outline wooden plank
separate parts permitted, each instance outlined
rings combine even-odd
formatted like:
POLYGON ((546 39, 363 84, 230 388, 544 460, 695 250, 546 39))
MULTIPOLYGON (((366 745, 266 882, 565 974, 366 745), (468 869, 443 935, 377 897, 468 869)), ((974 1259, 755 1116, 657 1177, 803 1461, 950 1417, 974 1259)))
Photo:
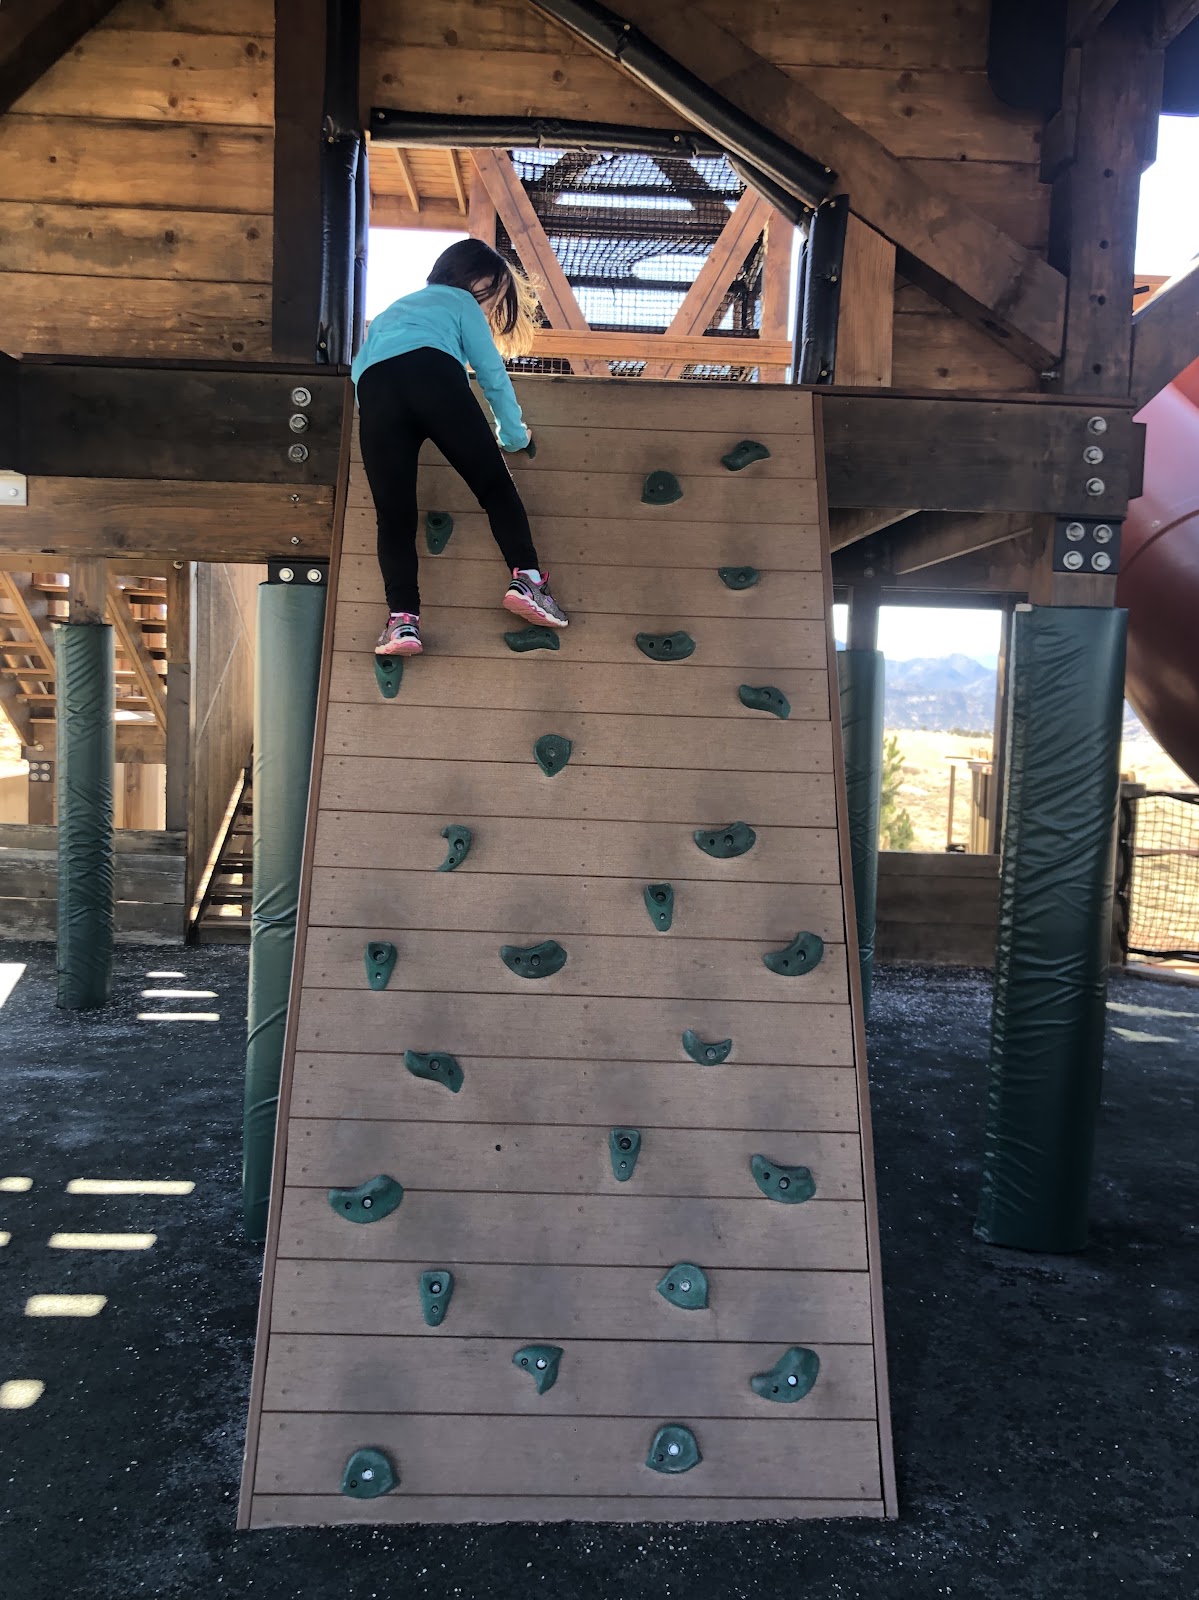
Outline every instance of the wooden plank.
POLYGON ((674 362, 699 362, 740 366, 785 366, 791 355, 790 341, 767 341, 756 335, 721 334, 682 336, 666 332, 646 334, 594 329, 583 331, 540 328, 535 331, 531 354, 550 359, 592 358, 583 362, 583 370, 607 360, 634 361, 650 358, 664 358, 674 362))
POLYGON ((414 211, 406 197, 385 192, 374 187, 374 175, 372 171, 371 228, 386 228, 413 229, 457 233, 463 233, 462 219, 456 205, 443 201, 422 199, 420 211, 414 211))
POLYGON ((1031 517, 1018 513, 964 514, 949 512, 921 512, 903 521, 891 536, 891 568, 897 575, 913 572, 1020 537, 1031 529, 1031 517))
MULTIPOLYGON (((772 210, 766 230, 762 273, 760 335, 763 340, 787 340, 792 310, 792 265, 796 230, 790 220, 777 210, 772 210)), ((789 366, 762 369, 760 376, 762 381, 785 381, 789 366)))
POLYGON ((260 562, 281 553, 328 559, 333 493, 322 487, 290 488, 278 485, 31 478, 29 506, 5 513, 0 529, 0 549, 56 556, 63 561, 90 554, 110 556, 123 562, 131 559, 260 562))
POLYGON ((604 1410, 610 1416, 686 1415, 694 1411, 697 1395, 705 1396, 704 1411, 713 1416, 785 1421, 790 1418, 869 1419, 875 1415, 872 1361, 866 1346, 838 1345, 819 1347, 820 1375, 808 1396, 788 1407, 771 1406, 752 1392, 747 1376, 773 1367, 779 1349, 766 1343, 724 1343, 701 1346, 589 1339, 573 1346, 553 1389, 540 1397, 531 1383, 521 1386, 496 1376, 502 1363, 511 1364, 512 1344, 452 1337, 432 1338, 361 1337, 354 1342, 351 1363, 334 1336, 276 1336, 271 1345, 264 1402, 266 1411, 419 1414, 483 1416, 502 1409, 516 1415, 591 1416, 597 1394, 605 1395, 604 1410))
MULTIPOLYGON (((730 1074, 691 1074, 687 1080, 687 1120, 693 1129, 744 1130, 768 1126, 779 1135, 792 1131, 844 1132, 857 1130, 858 1117, 853 1076, 851 1069, 758 1066, 730 1074)), ((662 1125, 680 1080, 678 1064, 541 1060, 536 1063, 538 1117, 545 1125, 600 1124, 616 1102, 628 1124, 649 1131, 662 1125)), ((379 1057, 309 1052, 297 1058, 293 1110, 297 1117, 381 1118, 406 1122, 428 1114, 428 1084, 399 1069, 394 1053, 379 1057)), ((470 1096, 445 1096, 438 1109, 439 1122, 515 1122, 528 1115, 528 1062, 495 1057, 462 1059, 471 1083, 470 1096)), ((816 1295, 811 1286, 796 1314, 804 1314, 816 1295)), ((540 1320, 531 1306, 523 1326, 540 1320)), ((863 1337, 852 1333, 836 1335, 826 1329, 820 1337, 863 1337)), ((670 1336, 665 1325, 646 1336, 670 1336)), ((731 1303, 723 1308, 724 1319, 736 1309, 731 1303)), ((420 1331, 401 1322, 397 1331, 420 1331)), ((604 1336, 603 1321, 593 1336, 604 1336)), ((281 1314, 280 1326, 293 1325, 281 1314)), ((761 1337, 776 1337, 766 1327, 761 1337)))
MULTIPOLYGON (((634 822, 662 822, 697 827, 710 815, 733 816, 745 802, 746 782, 741 772, 679 771, 665 784, 655 768, 640 772, 572 763, 548 785, 528 761, 424 760, 414 757, 347 757, 328 755, 322 773, 322 805, 341 811, 449 816, 462 811, 499 817, 523 814, 532 801, 539 816, 634 822)), ((754 813, 760 826, 801 822, 810 827, 834 826, 833 788, 828 775, 767 772, 754 776, 754 813)))
POLYGON ((485 185, 472 159, 467 162, 467 178, 469 191, 468 214, 468 226, 470 237, 478 239, 495 249, 497 215, 496 210, 485 185))
POLYGON ((92 557, 80 557, 72 560, 70 565, 67 622, 74 624, 88 624, 103 623, 106 618, 108 592, 108 568, 105 559, 92 557))
POLYGON ((275 243, 269 343, 276 357, 314 361, 317 351, 321 270, 321 199, 320 144, 325 71, 327 10, 324 0, 275 0, 273 22, 275 57, 273 104, 273 208, 275 243))
POLYGON ((1199 0, 1154 0, 1152 21, 1150 27, 1150 44, 1155 47, 1162 47, 1169 44, 1199 17, 1199 0))
MULTIPOLYGON (((463 1523, 470 1525, 529 1522, 570 1522, 582 1518, 620 1524, 635 1524, 662 1519, 662 1499, 632 1496, 578 1500, 563 1496, 490 1496, 486 1497, 391 1495, 369 1502, 358 1502, 339 1495, 260 1495, 250 1498, 244 1525, 255 1530, 300 1525, 368 1524, 377 1526, 463 1523)), ((669 1520, 673 1524, 843 1518, 882 1518, 885 1514, 882 1500, 782 1499, 756 1498, 752 1501, 710 1497, 669 1500, 669 1520)))
POLYGON ((401 148, 397 146, 393 148, 397 166, 400 172, 404 188, 413 211, 419 213, 421 209, 421 198, 416 185, 407 153, 401 148))
POLYGON ((907 923, 883 919, 880 915, 876 931, 876 958, 880 963, 901 962, 960 967, 988 968, 994 966, 996 934, 994 921, 989 926, 943 922, 907 923))
POLYGON ((467 193, 459 163, 459 156, 456 150, 451 149, 446 152, 450 172, 460 215, 464 218, 468 216, 468 206, 467 193))
POLYGON ((1132 353, 1131 392, 1138 407, 1146 403, 1184 370, 1199 352, 1199 265, 1198 259, 1168 282, 1140 309, 1134 313, 1132 321, 1132 353))
POLYGON ((836 342, 835 382, 845 386, 890 387, 892 374, 892 336, 894 316, 895 246, 852 214, 848 217, 843 256, 836 342))
POLYGON ((619 1008, 597 1007, 588 1000, 539 993, 534 1006, 528 995, 489 997, 487 1004, 466 1009, 441 995, 378 995, 370 1007, 363 1007, 361 996, 340 990, 307 991, 301 1002, 297 1033, 298 1049, 327 1051, 353 1039, 356 1050, 370 1055, 389 1049, 402 1036, 406 1048, 446 1050, 460 1059, 492 1051, 501 1039, 514 1056, 536 1058, 552 1037, 560 1054, 583 1060, 628 1060, 634 1058, 678 1062, 681 1071, 711 1069, 690 1068, 680 1040, 690 1027, 704 1040, 733 1038, 732 1070, 742 1065, 844 1066, 852 1060, 843 1007, 813 1004, 805 1008, 800 1030, 788 1007, 774 1008, 757 1003, 654 1000, 627 1000, 619 1008))
POLYGON ((77 47, 86 33, 111 10, 114 0, 10 0, 0 20, 0 116, 4 115, 67 52, 77 47))
MULTIPOLYGON (((172 562, 166 581, 166 679, 167 701, 166 744, 166 826, 171 829, 187 829, 190 779, 191 653, 191 601, 196 578, 191 562, 172 562)), ((193 890, 192 862, 189 856, 188 904, 193 890)))
MULTIPOLYGON (((186 917, 184 905, 117 900, 114 905, 114 938, 119 945, 183 945, 186 917)), ((57 901, 54 897, 40 900, 0 898, 0 938, 49 942, 56 938, 57 901)))
POLYGON ((711 18, 688 5, 626 0, 625 15, 679 62, 768 129, 837 173, 838 183, 851 195, 854 212, 902 250, 927 288, 961 314, 1000 330, 1021 356, 1042 364, 1059 349, 1064 315, 1065 281, 1041 260, 948 196, 934 192, 873 136, 753 50, 711 18))
POLYGON ((813 433, 811 397, 801 389, 714 382, 665 388, 641 379, 613 379, 600 385, 580 384, 573 378, 547 376, 516 379, 515 388, 525 416, 539 433, 543 426, 634 430, 647 426, 677 440, 682 434, 722 435, 721 441, 711 440, 712 455, 716 458, 744 436, 759 437, 762 431, 810 437, 813 433))
POLYGON ((1015 396, 1036 391, 1039 375, 968 323, 937 306, 930 298, 909 284, 897 296, 892 342, 892 382, 895 387, 911 391, 962 390, 1015 396), (910 297, 918 295, 924 303, 917 314, 910 297))
POLYGON ((272 221, 270 214, 233 216, 217 213, 143 207, 88 206, 3 200, 0 204, 0 253, 6 272, 130 279, 175 280, 229 284, 266 283, 271 279, 272 221))
POLYGON ((904 852, 882 851, 879 856, 880 880, 910 876, 919 879, 930 877, 997 881, 999 868, 998 859, 995 855, 914 851, 904 852))
POLYGON ((138 685, 158 726, 166 734, 166 686, 147 647, 138 621, 134 618, 129 601, 114 574, 108 573, 107 589, 109 610, 122 651, 131 664, 138 685))
MULTIPOLYGON (((184 859, 180 841, 176 835, 170 854, 136 853, 124 848, 114 854, 114 894, 117 901, 181 906, 184 899, 184 859)), ((0 897, 7 899, 53 900, 56 892, 58 867, 54 849, 33 849, 5 843, 0 861, 0 897)), ((119 836, 132 838, 136 849, 141 829, 118 829, 119 836)), ((56 829, 42 830, 56 834, 56 829)))
POLYGON ((244 30, 250 35, 265 36, 270 34, 274 20, 274 0, 148 0, 121 0, 102 25, 107 28, 128 28, 136 31, 207 32, 222 34, 236 34, 244 30))
MULTIPOLYGON (((607 1133, 620 1112, 613 1101, 599 1126, 566 1128, 528 1122, 529 1111, 517 1124, 444 1124, 436 1120, 396 1123, 357 1119, 291 1120, 288 1137, 288 1183, 294 1187, 322 1189, 361 1181, 357 1173, 395 1170, 403 1174, 406 1201, 421 1195, 614 1195, 740 1200, 757 1193, 749 1165, 754 1154, 768 1150, 772 1159, 809 1167, 822 1201, 862 1199, 862 1156, 856 1134, 784 1133, 776 1129, 736 1132, 687 1128, 687 1088, 681 1081, 664 1107, 662 1116, 675 1125, 646 1133, 636 1171, 628 1184, 619 1184, 611 1172, 607 1133)), ((436 1108, 426 1104, 427 1118, 436 1108)))
POLYGON ((697 1201, 629 1194, 579 1196, 572 1207, 547 1208, 543 1197, 515 1194, 489 1197, 481 1206, 478 1196, 416 1191, 405 1196, 401 1212, 368 1227, 354 1227, 332 1211, 325 1190, 288 1185, 284 1193, 279 1243, 280 1259, 431 1262, 463 1260, 463 1241, 469 1239, 469 1260, 516 1265, 620 1265, 661 1270, 672 1262, 699 1259, 708 1273, 752 1260, 760 1269, 860 1270, 866 1263, 862 1204, 814 1198, 799 1206, 765 1204, 755 1189, 753 1198, 697 1201))
POLYGON ((1026 248, 1044 254, 1048 240, 1050 196, 1048 186, 1042 182, 1039 162, 1022 162, 919 158, 905 162, 932 188, 941 190, 969 207, 1026 248))
POLYGON ((272 138, 268 130, 210 129, 194 126, 104 123, 82 119, 9 114, 0 121, 0 198, 46 204, 57 201, 95 205, 139 206, 172 205, 184 194, 191 209, 228 213, 270 214, 272 207, 271 170, 272 138))
MULTIPOLYGON (((804 977, 786 978, 769 971, 761 958, 770 947, 764 940, 672 937, 655 941, 650 937, 568 935, 547 918, 535 941, 561 935, 569 958, 561 971, 536 983, 537 1004, 546 996, 588 995, 602 997, 756 1000, 784 1005, 841 1004, 848 1002, 843 945, 828 945, 818 966, 804 977)), ((500 959, 500 948, 515 937, 497 933, 400 931, 393 922, 383 930, 401 954, 388 986, 392 993, 455 994, 467 983, 473 995, 530 996, 529 981, 510 972, 500 959)), ((312 932, 306 982, 310 989, 361 990, 363 986, 363 938, 355 930, 327 929, 312 932)), ((434 921, 437 892, 430 874, 420 901, 425 908, 421 921, 434 921)))
POLYGON ((1094 36, 1116 5, 1117 0, 1067 0, 1066 17, 1066 43, 1078 44, 1094 36))
MULTIPOLYGON (((687 719, 673 728, 669 742, 664 744, 656 718, 620 715, 572 716, 570 734, 574 746, 570 766, 618 767, 672 771, 701 769, 717 747, 729 769, 784 772, 826 772, 832 769, 828 732, 816 725, 805 730, 803 739, 778 736, 789 724, 767 726, 768 719, 687 719)), ((442 759, 446 749, 446 717, 434 708, 410 708, 399 730, 392 705, 380 703, 343 707, 329 729, 327 747, 332 754, 442 759)), ((457 711, 454 720, 456 737, 476 762, 510 759, 514 750, 529 749, 546 728, 542 713, 479 709, 457 711)))
MULTIPOLYGON (((753 189, 745 189, 662 336, 666 338, 701 336, 718 318, 732 281, 766 227, 772 211, 770 203, 753 189)), ((650 360, 642 372, 642 378, 667 379, 681 376, 680 367, 674 363, 650 360)))
MULTIPOLYGON (((588 323, 506 151, 480 150, 472 151, 472 162, 525 270, 536 281, 539 300, 551 325, 559 330, 588 331, 588 323)), ((582 361, 580 370, 587 376, 607 376, 607 369, 602 361, 582 361)), ((462 211, 467 211, 463 196, 462 211)))

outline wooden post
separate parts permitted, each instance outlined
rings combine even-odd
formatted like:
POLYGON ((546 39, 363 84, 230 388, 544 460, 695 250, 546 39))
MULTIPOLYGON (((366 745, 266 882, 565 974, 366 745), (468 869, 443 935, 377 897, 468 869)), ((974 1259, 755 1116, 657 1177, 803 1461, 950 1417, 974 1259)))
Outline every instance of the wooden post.
POLYGON ((836 348, 835 380, 838 385, 890 387, 892 377, 892 365, 895 277, 895 246, 851 213, 847 219, 843 259, 836 348))
POLYGON ((997 666, 995 707, 993 721, 992 777, 988 792, 989 849, 992 854, 1000 854, 1001 844, 1004 786, 1006 778, 1006 745, 1009 698, 1008 669, 1014 603, 1008 599, 1004 604, 997 666))
MULTIPOLYGON (((195 567, 191 562, 175 562, 168 571, 166 588, 167 686, 166 719, 166 827, 168 831, 186 832, 188 825, 191 742, 191 647, 192 595, 195 567)), ((189 905, 192 886, 188 884, 186 894, 189 905)), ((189 863, 193 853, 188 851, 189 863)))
POLYGON ((102 558, 80 558, 71 562, 69 571, 68 622, 73 623, 104 623, 107 606, 107 562, 102 558))
MULTIPOLYGON (((795 228, 788 218, 775 209, 770 216, 765 230, 761 293, 761 317, 759 334, 761 338, 781 341, 787 339, 791 296, 791 272, 795 228)), ((760 381, 784 381, 788 369, 784 367, 759 367, 760 381)))
POLYGON ((494 250, 496 243, 496 210, 474 160, 468 157, 469 189, 468 214, 468 230, 471 237, 482 241, 494 250))
POLYGON ((275 0, 274 61, 274 166, 272 308, 272 347, 275 358, 312 362, 316 359, 321 278, 320 139, 324 90, 327 14, 326 0, 275 0))
POLYGON ((878 648, 877 641, 880 604, 880 587, 876 584, 855 584, 849 592, 846 648, 853 650, 874 650, 878 648))

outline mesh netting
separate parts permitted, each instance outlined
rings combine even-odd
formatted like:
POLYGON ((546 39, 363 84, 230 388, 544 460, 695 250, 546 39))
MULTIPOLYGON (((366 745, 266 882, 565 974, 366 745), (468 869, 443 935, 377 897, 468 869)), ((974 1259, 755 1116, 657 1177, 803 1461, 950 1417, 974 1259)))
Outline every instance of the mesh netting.
MULTIPOLYGON (((606 153, 536 149, 511 150, 511 160, 588 323, 595 330, 646 334, 647 358, 652 355, 652 337, 668 327, 746 187, 723 156, 691 157, 620 152, 606 153)), ((760 327, 763 250, 760 238, 743 261, 705 331, 755 341, 760 327)), ((746 365, 691 363, 681 369, 683 378, 752 382, 759 374, 748 350, 746 365)), ((512 371, 570 373, 571 362, 559 359, 524 358, 508 363, 512 371)), ((644 369, 645 361, 609 361, 614 376, 638 376, 644 369)), ((520 261, 502 224, 497 225, 497 248, 516 265, 520 261)))
POLYGON ((1134 860, 1131 881, 1129 952, 1134 954, 1199 961, 1199 794, 1149 791, 1136 802, 1134 860))

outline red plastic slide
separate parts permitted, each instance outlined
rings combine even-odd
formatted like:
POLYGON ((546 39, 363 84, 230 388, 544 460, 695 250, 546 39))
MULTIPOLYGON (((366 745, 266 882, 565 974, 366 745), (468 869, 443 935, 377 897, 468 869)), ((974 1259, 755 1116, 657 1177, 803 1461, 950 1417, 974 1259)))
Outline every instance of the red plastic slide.
POLYGON ((1199 364, 1197 360, 1143 408, 1138 419, 1148 424, 1143 496, 1131 502, 1123 530, 1117 602, 1129 611, 1126 693, 1135 711, 1164 749, 1195 783, 1199 783, 1199 364))

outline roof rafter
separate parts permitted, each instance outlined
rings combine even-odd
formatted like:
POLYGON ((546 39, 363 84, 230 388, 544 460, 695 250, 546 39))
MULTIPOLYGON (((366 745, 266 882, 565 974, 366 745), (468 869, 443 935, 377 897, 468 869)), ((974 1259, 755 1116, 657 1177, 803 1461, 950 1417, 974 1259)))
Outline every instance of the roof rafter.
POLYGON ((114 8, 116 0, 6 0, 0 11, 0 116, 4 113, 92 28, 114 8))

